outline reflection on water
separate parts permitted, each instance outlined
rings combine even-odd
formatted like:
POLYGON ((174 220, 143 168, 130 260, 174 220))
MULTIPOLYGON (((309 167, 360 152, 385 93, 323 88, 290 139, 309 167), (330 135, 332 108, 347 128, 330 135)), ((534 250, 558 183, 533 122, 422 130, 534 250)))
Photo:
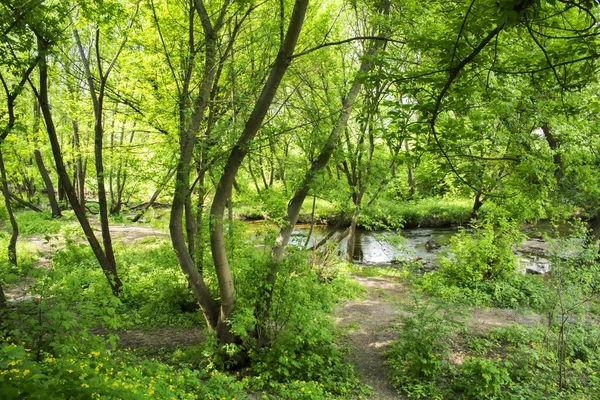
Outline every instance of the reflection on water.
MULTIPOLYGON (((355 251, 353 257, 354 262, 368 265, 381 264, 389 264, 395 261, 412 260, 419 258, 425 261, 435 262, 439 257, 440 252, 448 243, 450 238, 457 232, 457 228, 424 229, 426 228, 409 229, 398 231, 368 231, 357 227, 355 238, 355 251), (425 246, 426 242, 433 239, 442 246, 437 249, 427 250, 425 246)), ((303 225, 298 225, 292 235, 290 243, 299 246, 304 246, 309 232, 309 226, 303 225)), ((314 226, 307 248, 312 247, 330 232, 333 228, 325 226, 314 226)), ((337 254, 345 258, 348 238, 344 238, 340 243, 337 254)), ((338 230, 338 234, 344 230, 338 230)))
MULTIPOLYGON (((439 259, 442 253, 447 250, 450 238, 458 232, 458 228, 419 228, 396 231, 368 231, 358 227, 355 239, 355 251, 352 262, 368 265, 392 264, 396 261, 410 261, 419 259, 426 263, 439 264, 439 259), (426 243, 431 240, 435 241, 441 247, 433 249, 426 249, 426 243)), ((530 238, 517 252, 522 270, 526 271, 544 273, 548 271, 550 263, 543 255, 546 243, 537 238, 545 234, 552 236, 558 236, 568 233, 568 226, 556 226, 542 222, 537 224, 525 226, 523 230, 530 238)), ((334 228, 326 226, 314 226, 309 238, 310 227, 306 225, 298 225, 292 235, 291 244, 303 247, 312 248, 334 228)), ((340 242, 337 252, 340 257, 346 257, 347 237, 340 242)), ((336 234, 340 234, 344 230, 340 229, 336 234)))

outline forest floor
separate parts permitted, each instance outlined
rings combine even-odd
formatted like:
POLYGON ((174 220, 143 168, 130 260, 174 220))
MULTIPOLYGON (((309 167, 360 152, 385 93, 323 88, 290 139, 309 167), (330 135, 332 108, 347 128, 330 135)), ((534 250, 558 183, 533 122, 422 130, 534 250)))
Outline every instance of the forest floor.
MULTIPOLYGON (((364 276, 355 273, 352 277, 365 288, 366 293, 362 298, 345 302, 337 309, 336 320, 339 327, 345 330, 344 340, 350 351, 349 358, 362 382, 374 389, 372 399, 390 400, 403 398, 390 384, 385 356, 385 352, 396 337, 403 316, 409 315, 406 310, 414 301, 414 295, 409 287, 393 276, 364 276)), ((156 355, 164 350, 196 343, 203 340, 201 329, 197 328, 174 330, 170 328, 162 328, 150 331, 133 330, 122 332, 120 336, 120 343, 123 348, 144 348, 150 354, 156 355)), ((540 322, 540 317, 536 315, 522 315, 514 310, 500 309, 471 308, 465 311, 468 315, 465 321, 472 332, 485 332, 494 327, 500 327, 515 324, 534 324, 540 322)), ((116 240, 131 245, 150 237, 168 237, 168 232, 140 225, 111 225, 111 232, 116 240)), ((38 249, 39 255, 37 266, 44 268, 51 268, 51 255, 64 246, 64 239, 55 236, 48 240, 42 235, 27 236, 27 240, 38 249)), ((9 287, 6 294, 10 301, 26 295, 29 282, 25 281, 21 285, 9 287)), ((460 363, 462 354, 450 355, 460 363)))

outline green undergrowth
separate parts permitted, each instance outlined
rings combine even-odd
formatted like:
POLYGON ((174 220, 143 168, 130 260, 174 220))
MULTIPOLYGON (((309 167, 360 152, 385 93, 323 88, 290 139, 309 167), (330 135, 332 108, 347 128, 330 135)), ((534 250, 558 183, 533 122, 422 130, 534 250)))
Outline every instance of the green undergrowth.
MULTIPOLYGON (((356 298, 363 289, 335 264, 311 264, 305 252, 292 249, 279 266, 279 274, 270 308, 259 320, 253 308, 263 299, 265 287, 261 285, 271 267, 269 252, 244 244, 246 233, 234 223, 228 235, 228 250, 237 293, 236 311, 230 321, 233 332, 242 340, 234 345, 220 346, 212 335, 204 329, 204 319, 181 271, 170 242, 164 238, 147 238, 134 243, 116 243, 115 251, 119 273, 124 284, 120 298, 114 297, 88 245, 83 243, 77 229, 62 229, 66 244, 52 256, 53 269, 40 269, 29 289, 32 298, 11 305, 3 317, 0 326, 0 390, 6 399, 29 398, 200 399, 245 398, 318 399, 353 397, 367 393, 354 374, 353 368, 344 361, 346 349, 339 345, 340 335, 331 316, 333 309, 343 298, 356 298), (150 333, 158 328, 165 332, 191 328, 203 330, 204 340, 194 345, 174 342, 165 348, 121 348, 119 336, 127 329, 150 333), (243 367, 231 363, 236 354, 244 354, 248 361, 243 367)), ((209 290, 216 295, 216 281, 209 250, 205 248, 204 273, 209 290)))
POLYGON ((15 266, 9 262, 8 257, 7 249, 10 239, 10 234, 4 231, 0 231, 0 280, 3 284, 14 285, 22 284, 24 279, 28 277, 35 277, 37 273, 34 262, 38 259, 37 248, 31 244, 22 240, 17 242, 16 248, 18 264, 15 266))
POLYGON ((524 235, 519 231, 516 223, 501 218, 494 223, 488 220, 475 223, 472 231, 463 230, 451 238, 449 248, 441 257, 439 270, 421 275, 414 276, 413 281, 416 288, 430 295, 456 304, 478 306, 490 306, 504 308, 528 308, 539 309, 543 306, 548 294, 548 288, 541 277, 522 274, 519 270, 519 260, 512 250, 524 240, 524 235))
MULTIPOLYGON (((431 198, 407 201, 402 201, 394 197, 383 197, 379 198, 368 207, 363 209, 359 217, 358 225, 370 229, 390 229, 424 227, 442 227, 462 225, 469 223, 472 200, 461 199, 431 198)), ((270 219, 276 221, 284 215, 287 199, 283 198, 272 199, 275 194, 264 193, 253 201, 246 201, 235 206, 235 214, 237 218, 251 220, 270 219)), ((343 210, 346 224, 349 224, 349 217, 353 211, 351 207, 345 210, 338 204, 317 198, 315 202, 314 220, 320 223, 336 223, 343 210)), ((309 222, 313 219, 312 212, 312 200, 304 203, 299 220, 309 222)))
POLYGON ((78 226, 74 213, 71 211, 62 211, 63 216, 60 218, 52 218, 51 213, 46 211, 41 213, 39 213, 32 211, 22 211, 15 214, 15 216, 19 229, 19 233, 22 235, 47 234, 57 234, 64 230, 67 226, 71 228, 78 226))
POLYGON ((599 328, 595 325, 588 325, 581 318, 569 323, 569 340, 560 347, 560 329, 554 324, 543 324, 527 326, 513 324, 484 331, 469 331, 463 323, 446 308, 433 306, 429 303, 418 303, 407 310, 412 313, 403 319, 396 339, 387 354, 392 383, 402 394, 411 399, 531 399, 536 398, 559 399, 591 399, 600 396, 600 379, 597 374, 600 363, 600 350, 598 346, 599 328))
POLYGON ((407 201, 400 201, 394 197, 380 197, 369 207, 364 209, 359 219, 361 225, 374 229, 391 228, 442 227, 461 225, 468 223, 472 205, 470 200, 460 199, 431 198, 407 201))
POLYGON ((411 273, 408 278, 414 289, 428 294, 427 300, 419 300, 405 311, 394 342, 388 354, 388 364, 392 375, 391 380, 398 391, 409 398, 438 399, 452 398, 465 399, 587 399, 600 398, 600 379, 597 374, 600 366, 600 325, 597 318, 598 302, 600 298, 600 263, 597 257, 597 244, 588 240, 585 227, 575 223, 569 237, 549 240, 548 256, 551 261, 551 273, 543 277, 524 275, 518 272, 513 247, 521 239, 512 222, 500 219, 477 224, 473 232, 462 232, 452 238, 449 252, 442 258, 440 270, 422 275, 411 273), (535 312, 536 318, 523 318, 522 325, 500 320, 502 327, 493 329, 469 329, 468 319, 455 314, 457 309, 476 314, 479 308, 469 309, 469 305, 516 309, 515 314, 535 312))

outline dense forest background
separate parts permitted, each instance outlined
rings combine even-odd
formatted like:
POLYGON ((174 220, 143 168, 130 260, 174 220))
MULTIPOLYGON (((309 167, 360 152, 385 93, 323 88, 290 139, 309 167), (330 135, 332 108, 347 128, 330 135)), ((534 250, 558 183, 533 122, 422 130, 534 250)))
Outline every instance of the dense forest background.
MULTIPOLYGON (((370 300, 387 287, 371 288, 359 279, 376 276, 403 293, 391 313, 400 319, 386 348, 384 382, 398 398, 600 398, 599 259, 600 222, 599 5, 593 0, 349 1, 144 0, 0 1, 0 169, 3 199, 0 269, 0 388, 7 398, 332 398, 385 397, 380 387, 368 388, 352 366, 352 327, 334 323, 340 304, 370 300), (461 226, 433 267, 416 257, 399 258, 386 267, 353 265, 361 232, 461 226), (525 240, 524 228, 543 220, 555 225, 558 233, 541 238, 551 271, 537 276, 521 273, 515 251, 525 240), (519 310, 517 322, 494 330, 473 330, 455 311, 458 306, 519 310), (160 328, 170 339, 160 352, 151 344, 125 346, 129 331, 153 332, 160 328), (293 237, 298 222, 310 227, 305 241, 293 237), (333 227, 316 240, 310 238, 322 223, 333 227), (343 256, 335 256, 341 242, 345 242, 343 256)), ((394 245, 407 247, 400 235, 394 245)), ((428 240, 427 251, 440 246, 428 240)))

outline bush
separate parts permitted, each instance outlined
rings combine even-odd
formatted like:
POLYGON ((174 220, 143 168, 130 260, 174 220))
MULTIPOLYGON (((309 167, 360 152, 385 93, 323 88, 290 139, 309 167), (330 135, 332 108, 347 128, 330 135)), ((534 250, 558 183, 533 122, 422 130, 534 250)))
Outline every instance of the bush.
POLYGON ((477 283, 489 280, 505 278, 515 272, 518 265, 517 259, 513 252, 513 247, 525 237, 518 231, 516 225, 501 218, 495 225, 489 221, 476 223, 472 234, 463 230, 450 239, 451 255, 442 258, 441 263, 440 273, 446 277, 448 281, 461 287, 468 287, 473 288, 477 283))
POLYGON ((404 391, 417 381, 427 383, 435 380, 445 364, 450 348, 450 338, 461 325, 457 322, 447 313, 443 313, 437 308, 430 308, 420 303, 416 299, 415 305, 408 310, 412 315, 403 318, 398 337, 392 345, 387 355, 388 361, 392 374, 392 383, 398 388, 404 391))
POLYGON ((508 371, 511 367, 510 362, 506 362, 496 361, 484 358, 471 357, 458 367, 457 375, 453 385, 454 390, 465 394, 472 399, 488 399, 495 398, 511 381, 510 376, 508 371))

